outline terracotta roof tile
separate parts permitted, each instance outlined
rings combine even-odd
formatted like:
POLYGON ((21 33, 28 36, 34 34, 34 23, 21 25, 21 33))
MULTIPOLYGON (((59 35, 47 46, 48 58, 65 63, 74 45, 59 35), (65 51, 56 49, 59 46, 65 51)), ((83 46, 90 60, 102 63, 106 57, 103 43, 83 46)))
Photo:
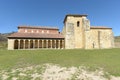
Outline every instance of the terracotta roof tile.
POLYGON ((18 30, 20 28, 25 28, 29 29, 27 28, 32 29, 42 29, 40 28, 45 29, 58 29, 59 31, 58 27, 52 27, 40 26, 18 26, 18 30))
POLYGON ((7 37, 10 38, 63 38, 65 37, 61 34, 47 34, 33 33, 20 33, 16 32, 18 33, 14 33, 7 37))

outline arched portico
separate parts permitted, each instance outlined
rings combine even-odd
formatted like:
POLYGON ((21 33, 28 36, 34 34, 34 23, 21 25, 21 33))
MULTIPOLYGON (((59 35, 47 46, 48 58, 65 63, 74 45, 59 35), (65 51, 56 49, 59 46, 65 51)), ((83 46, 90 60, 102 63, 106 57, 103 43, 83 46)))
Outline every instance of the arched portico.
POLYGON ((17 39, 15 40, 14 41, 14 49, 43 49, 41 48, 46 49, 63 49, 64 47, 64 39, 17 39))

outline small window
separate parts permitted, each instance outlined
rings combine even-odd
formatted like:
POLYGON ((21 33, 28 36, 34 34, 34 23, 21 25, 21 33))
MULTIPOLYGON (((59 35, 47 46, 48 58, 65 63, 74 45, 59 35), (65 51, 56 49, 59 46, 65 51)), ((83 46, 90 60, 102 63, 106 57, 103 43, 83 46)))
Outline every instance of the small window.
POLYGON ((42 30, 42 33, 44 33, 44 30, 42 30))
POLYGON ((77 22, 77 27, 79 27, 80 26, 80 22, 78 20, 77 22))
POLYGON ((32 33, 35 31, 31 30, 32 33))
POLYGON ((49 30, 47 30, 47 33, 49 33, 49 30))
POLYGON ((27 33, 27 30, 25 30, 25 33, 27 33))
POLYGON ((38 29, 37 32, 38 33, 39 33, 38 29))

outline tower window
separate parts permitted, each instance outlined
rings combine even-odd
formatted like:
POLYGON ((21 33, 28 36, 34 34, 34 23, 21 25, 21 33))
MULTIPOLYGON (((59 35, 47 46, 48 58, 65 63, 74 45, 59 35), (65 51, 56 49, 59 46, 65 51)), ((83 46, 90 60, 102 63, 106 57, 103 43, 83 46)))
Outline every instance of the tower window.
POLYGON ((79 27, 80 26, 80 22, 78 20, 77 22, 77 27, 79 27))

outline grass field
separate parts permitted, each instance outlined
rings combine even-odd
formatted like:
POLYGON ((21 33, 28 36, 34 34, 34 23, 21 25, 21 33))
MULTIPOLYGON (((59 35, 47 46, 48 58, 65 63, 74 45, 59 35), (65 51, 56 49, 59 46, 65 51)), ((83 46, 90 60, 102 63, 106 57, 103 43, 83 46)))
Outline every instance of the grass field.
POLYGON ((21 68, 33 65, 39 65, 47 63, 59 64, 59 65, 68 67, 75 66, 75 67, 82 66, 88 66, 91 68, 89 69, 94 69, 99 68, 99 67, 104 69, 104 71, 108 72, 113 75, 118 76, 120 76, 120 49, 111 49, 95 50, 81 50, 75 49, 73 50, 0 50, 0 70, 7 69, 17 68, 21 68))

